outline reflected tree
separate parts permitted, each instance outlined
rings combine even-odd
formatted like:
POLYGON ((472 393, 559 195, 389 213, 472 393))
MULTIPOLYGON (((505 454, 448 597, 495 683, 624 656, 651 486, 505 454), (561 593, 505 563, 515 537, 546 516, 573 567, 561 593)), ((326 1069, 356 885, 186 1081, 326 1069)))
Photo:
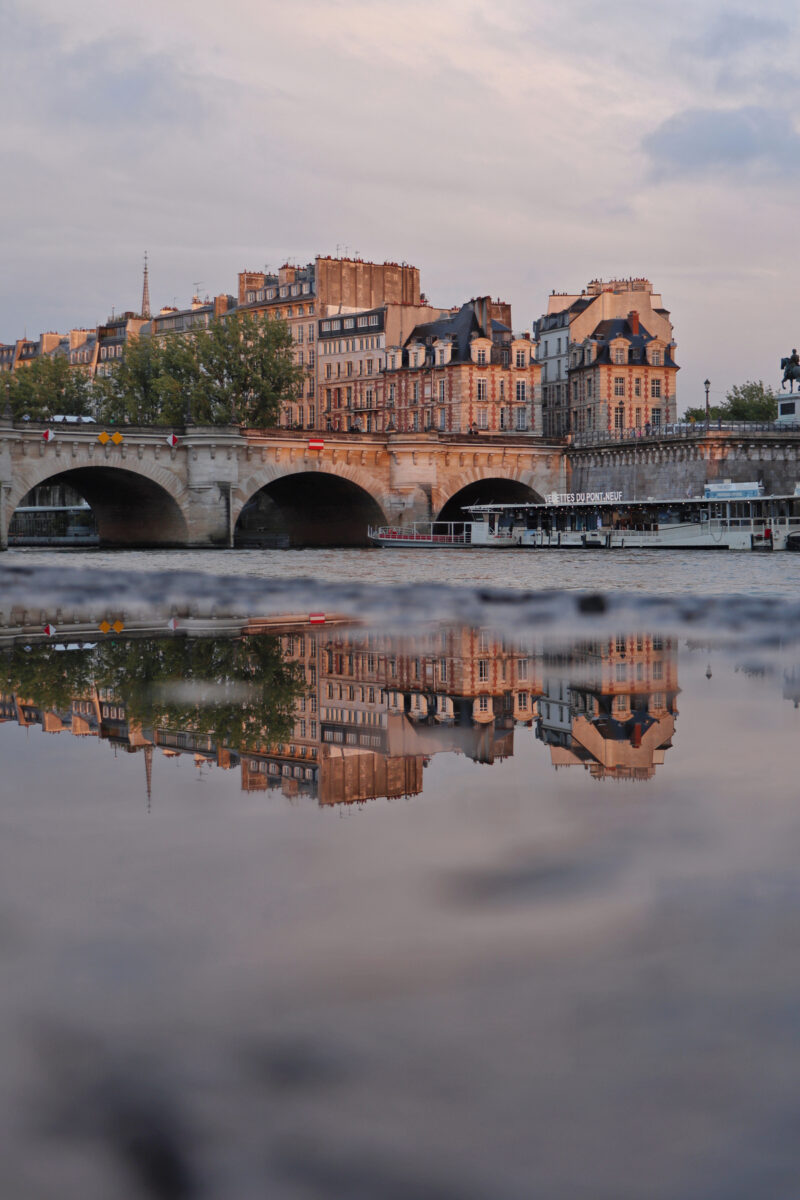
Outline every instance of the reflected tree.
POLYGON ((217 743, 234 749, 286 740, 291 732, 295 705, 305 686, 298 664, 284 662, 278 638, 252 635, 226 640, 215 638, 190 639, 183 637, 157 640, 115 639, 84 650, 60 651, 50 644, 27 649, 17 645, 6 655, 0 667, 0 690, 34 702, 40 709, 69 710, 73 700, 107 690, 124 705, 128 721, 137 722, 144 728, 170 728, 213 736, 217 743))

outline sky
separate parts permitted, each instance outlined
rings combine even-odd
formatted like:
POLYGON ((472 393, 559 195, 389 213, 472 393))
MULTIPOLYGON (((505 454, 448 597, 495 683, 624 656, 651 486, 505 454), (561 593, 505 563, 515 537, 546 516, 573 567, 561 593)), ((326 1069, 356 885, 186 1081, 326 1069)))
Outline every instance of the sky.
POLYGON ((237 272, 338 253, 414 263, 429 301, 445 307, 484 293, 512 302, 514 329, 524 329, 545 310, 550 291, 579 291, 593 277, 647 276, 672 314, 677 345, 679 409, 704 401, 702 380, 710 378, 712 403, 745 379, 780 383, 779 358, 800 342, 793 271, 798 239, 795 197, 800 186, 800 10, 792 0, 739 3, 675 0, 670 5, 619 0, 612 7, 579 0, 270 0, 141 0, 113 5, 94 0, 0 0, 0 110, 5 115, 0 228, 0 342, 99 323, 112 312, 140 306, 143 252, 149 252, 151 304, 188 304, 193 293, 237 292, 237 272))

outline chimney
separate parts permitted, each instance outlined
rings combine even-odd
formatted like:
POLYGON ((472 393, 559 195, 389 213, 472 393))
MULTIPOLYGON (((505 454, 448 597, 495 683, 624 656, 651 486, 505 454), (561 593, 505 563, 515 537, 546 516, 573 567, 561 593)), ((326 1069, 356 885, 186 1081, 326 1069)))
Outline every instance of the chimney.
POLYGON ((633 336, 638 336, 640 332, 638 311, 633 310, 629 314, 628 320, 632 331, 633 336))
POLYGON ((214 298, 213 317, 218 318, 226 313, 227 313, 229 304, 227 294, 220 294, 214 298))

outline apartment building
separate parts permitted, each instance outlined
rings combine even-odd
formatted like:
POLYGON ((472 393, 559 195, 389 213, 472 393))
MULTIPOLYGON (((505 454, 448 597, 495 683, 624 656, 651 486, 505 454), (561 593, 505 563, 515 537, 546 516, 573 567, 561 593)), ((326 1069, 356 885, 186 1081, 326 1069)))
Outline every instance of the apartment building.
POLYGON ((530 335, 512 332, 510 305, 481 296, 436 319, 416 326, 404 343, 387 344, 384 390, 388 429, 458 433, 541 432, 541 426, 537 400, 537 385, 540 368, 534 357, 530 335))
POLYGON ((437 318, 449 310, 436 310, 425 304, 398 304, 390 303, 364 311, 338 312, 318 321, 318 370, 321 417, 326 430, 355 430, 361 432, 383 432, 391 421, 394 404, 386 404, 385 374, 387 345, 401 346, 419 322, 437 318))
POLYGON ((592 280, 580 294, 552 293, 549 299, 547 312, 533 323, 537 359, 541 368, 542 429, 546 436, 564 436, 570 432, 620 431, 658 427, 676 419, 676 378, 678 368, 674 358, 675 343, 669 313, 648 279, 592 280))
MULTIPOLYGON (((324 379, 317 353, 317 334, 320 325, 329 318, 361 313, 388 306, 420 305, 419 270, 413 266, 388 262, 376 263, 355 259, 320 256, 302 267, 286 264, 275 273, 247 271, 239 273, 238 310, 286 320, 293 337, 295 362, 306 371, 302 392, 284 407, 280 423, 287 428, 329 429, 330 413, 322 413, 319 398, 324 379)), ((341 428, 349 428, 342 408, 341 428)), ((367 404, 366 387, 360 391, 360 398, 367 404)), ((375 326, 370 326, 370 338, 378 336, 375 326)), ((366 412, 375 410, 365 408, 361 424, 366 424, 366 412)))

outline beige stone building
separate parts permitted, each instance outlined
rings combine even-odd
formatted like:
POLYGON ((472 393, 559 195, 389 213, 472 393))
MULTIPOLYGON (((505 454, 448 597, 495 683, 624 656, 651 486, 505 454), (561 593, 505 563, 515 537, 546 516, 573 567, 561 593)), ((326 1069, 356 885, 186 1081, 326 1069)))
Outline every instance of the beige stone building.
POLYGON ((596 431, 617 432, 658 427, 676 419, 676 380, 678 368, 674 358, 675 343, 669 314, 649 280, 641 277, 621 280, 592 280, 580 294, 552 293, 546 313, 533 323, 537 359, 541 367, 541 397, 543 432, 548 436, 563 436, 568 433, 596 431))
POLYGON ((318 322, 318 370, 321 424, 326 430, 384 432, 392 417, 392 406, 387 410, 386 402, 385 375, 387 346, 401 347, 418 323, 432 320, 448 312, 422 304, 404 304, 388 303, 365 311, 339 309, 318 322))
POLYGON ((510 306, 483 296, 434 320, 416 326, 404 343, 387 344, 385 388, 386 427, 404 431, 433 430, 456 433, 541 432, 536 387, 540 370, 529 335, 512 333, 510 306))
POLYGON ((366 262, 359 259, 319 257, 302 267, 285 265, 276 273, 246 271, 239 274, 238 311, 277 317, 286 321, 293 335, 295 362, 307 371, 302 393, 284 407, 281 425, 313 430, 327 428, 328 415, 323 414, 319 397, 322 384, 317 349, 318 323, 331 317, 364 312, 389 305, 400 306, 420 304, 419 270, 407 264, 366 262))

